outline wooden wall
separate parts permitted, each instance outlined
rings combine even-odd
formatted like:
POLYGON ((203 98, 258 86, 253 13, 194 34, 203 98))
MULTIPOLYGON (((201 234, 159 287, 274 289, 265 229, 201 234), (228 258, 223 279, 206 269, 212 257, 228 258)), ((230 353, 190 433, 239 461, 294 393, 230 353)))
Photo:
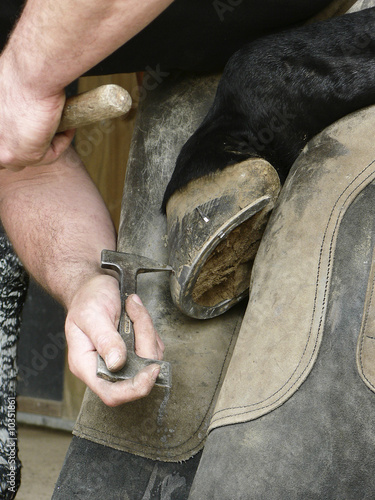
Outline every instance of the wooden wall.
MULTIPOLYGON (((118 228, 120 213, 122 191, 125 171, 132 133, 135 114, 135 108, 124 118, 120 118, 82 128, 77 131, 75 142, 76 147, 86 167, 101 193, 110 211, 113 220, 118 228)), ((107 83, 115 83, 127 89, 131 96, 136 95, 137 81, 135 73, 105 76, 81 78, 79 82, 79 93, 107 83)))

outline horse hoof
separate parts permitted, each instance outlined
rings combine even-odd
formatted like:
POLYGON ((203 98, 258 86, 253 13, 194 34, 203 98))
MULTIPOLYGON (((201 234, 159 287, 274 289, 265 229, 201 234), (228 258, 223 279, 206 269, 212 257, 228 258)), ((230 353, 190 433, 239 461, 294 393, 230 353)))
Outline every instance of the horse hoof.
POLYGON ((177 307, 188 316, 201 319, 211 318, 221 314, 247 296, 253 262, 264 230, 280 189, 280 182, 277 172, 268 162, 259 158, 252 158, 191 182, 181 190, 174 193, 168 202, 167 211, 169 263, 173 268, 170 285, 172 298, 177 307))

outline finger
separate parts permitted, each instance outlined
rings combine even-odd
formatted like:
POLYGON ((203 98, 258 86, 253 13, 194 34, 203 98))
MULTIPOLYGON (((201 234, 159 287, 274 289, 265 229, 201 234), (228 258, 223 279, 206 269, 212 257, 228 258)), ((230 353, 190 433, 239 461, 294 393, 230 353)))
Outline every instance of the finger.
MULTIPOLYGON (((81 316, 79 312, 73 315, 76 329, 70 327, 67 317, 67 336, 69 335, 70 350, 73 351, 72 357, 76 353, 82 352, 83 345, 82 342, 84 341, 82 332, 87 332, 88 338, 88 343, 86 349, 89 350, 89 345, 92 346, 91 350, 96 350, 104 360, 109 371, 116 371, 124 366, 126 358, 126 348, 124 342, 114 326, 118 323, 104 311, 100 311, 95 307, 85 309, 81 316), (76 330, 76 335, 73 334, 76 330)), ((80 364, 81 359, 74 359, 74 363, 80 364)))
POLYGON ((158 340, 158 336, 153 324, 152 320, 147 310, 143 305, 140 298, 136 295, 131 295, 126 302, 126 310, 133 324, 135 333, 135 348, 138 355, 142 357, 154 359, 161 359, 162 353, 163 352, 159 347, 158 340))
POLYGON ((69 147, 73 139, 75 134, 75 130, 67 130, 69 131, 62 132, 55 135, 52 140, 50 146, 38 164, 47 164, 52 163, 58 159, 69 147))
POLYGON ((16 172, 22 170, 28 163, 24 161, 20 161, 19 157, 17 157, 21 154, 18 147, 17 154, 15 155, 7 146, 3 144, 3 141, 0 141, 0 165, 2 169, 4 169, 16 172))
POLYGON ((91 332, 90 336, 96 350, 104 360, 107 367, 110 371, 117 371, 124 366, 126 359, 126 347, 124 342, 120 335, 110 322, 106 323, 96 318, 96 325, 88 325, 87 331, 91 332))
POLYGON ((17 172, 28 166, 41 166, 50 164, 56 161, 69 147, 74 137, 75 130, 71 130, 54 135, 50 145, 46 149, 45 151, 40 151, 32 153, 26 151, 21 155, 20 151, 19 154, 20 158, 14 159, 9 159, 8 161, 0 163, 0 168, 4 168, 13 172, 17 172))
POLYGON ((154 386, 157 377, 160 371, 160 365, 150 365, 143 369, 133 378, 128 380, 115 382, 115 383, 104 380, 94 375, 96 372, 96 359, 90 355, 84 364, 86 366, 84 383, 108 406, 113 407, 139 399, 147 396, 154 386))
POLYGON ((157 334, 157 342, 158 354, 158 358, 156 358, 160 360, 163 359, 163 355, 165 350, 165 346, 161 338, 157 334))

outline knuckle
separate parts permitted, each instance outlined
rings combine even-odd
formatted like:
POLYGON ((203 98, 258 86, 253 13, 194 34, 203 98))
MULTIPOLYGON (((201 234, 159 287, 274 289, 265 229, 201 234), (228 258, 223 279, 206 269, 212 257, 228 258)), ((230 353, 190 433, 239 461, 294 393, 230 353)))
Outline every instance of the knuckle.
POLYGON ((118 397, 117 397, 112 394, 105 394, 100 396, 105 405, 113 408, 122 404, 122 400, 121 402, 118 397))
POLYGON ((139 390, 138 392, 139 396, 139 398, 143 398, 149 395, 151 390, 151 387, 148 385, 142 385, 139 390))
POLYGON ((79 327, 72 317, 68 315, 65 321, 65 335, 68 345, 75 337, 77 333, 80 330, 79 327))
POLYGON ((45 156, 45 152, 39 150, 23 152, 18 149, 14 150, 10 148, 0 148, 0 165, 1 165, 10 170, 19 171, 27 166, 31 166, 41 164, 45 156))
POLYGON ((77 376, 78 378, 79 373, 76 367, 77 366, 75 358, 68 349, 68 357, 67 355, 69 369, 73 375, 77 376))
POLYGON ((96 345, 95 347, 97 348, 98 352, 103 354, 107 352, 112 346, 111 340, 108 335, 106 335, 100 334, 96 339, 96 345))
POLYGON ((42 161, 45 154, 45 153, 39 150, 34 150, 36 151, 32 151, 27 154, 27 163, 30 164, 36 164, 41 162, 42 161))
POLYGON ((8 149, 1 149, 0 152, 0 164, 6 167, 17 166, 17 157, 13 152, 8 149))
MULTIPOLYGON (((128 389, 127 396, 124 390, 124 385, 121 387, 116 385, 112 386, 104 392, 98 395, 106 406, 111 407, 116 407, 128 402, 143 398, 149 395, 153 386, 153 382, 151 382, 150 377, 146 374, 140 374, 142 375, 132 380, 132 386, 127 385, 128 389)), ((128 383, 131 381, 129 379, 128 383)))
POLYGON ((150 378, 147 374, 143 374, 143 377, 141 378, 136 386, 136 392, 139 398, 142 398, 148 396, 151 391, 153 385, 150 380, 150 378))
POLYGON ((66 334, 70 333, 75 324, 71 317, 69 311, 66 317, 65 324, 65 330, 66 334))

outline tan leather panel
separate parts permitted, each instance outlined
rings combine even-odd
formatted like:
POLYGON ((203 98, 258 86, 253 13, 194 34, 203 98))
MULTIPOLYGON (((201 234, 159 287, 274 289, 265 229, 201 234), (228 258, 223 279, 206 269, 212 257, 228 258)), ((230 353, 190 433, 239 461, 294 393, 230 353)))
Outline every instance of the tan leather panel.
POLYGON ((365 186, 375 178, 375 148, 373 138, 375 123, 375 106, 347 117, 332 126, 309 143, 295 164, 283 189, 265 233, 256 258, 252 276, 253 284, 247 309, 226 378, 220 393, 211 424, 211 428, 255 419, 273 410, 285 402, 300 386, 309 374, 317 357, 324 325, 331 274, 333 256, 339 224, 348 207, 365 186))

